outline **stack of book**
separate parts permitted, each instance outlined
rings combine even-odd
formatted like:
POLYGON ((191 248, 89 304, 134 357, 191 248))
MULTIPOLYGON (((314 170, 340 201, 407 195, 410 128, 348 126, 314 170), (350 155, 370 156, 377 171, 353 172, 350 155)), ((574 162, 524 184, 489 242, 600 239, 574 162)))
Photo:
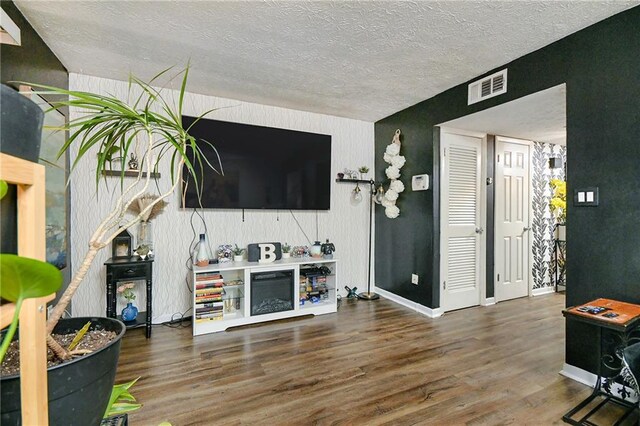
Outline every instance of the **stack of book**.
POLYGON ((217 320, 221 320, 223 316, 223 299, 222 301, 224 281, 222 276, 218 273, 204 273, 196 275, 195 291, 195 310, 194 314, 196 322, 200 322, 217 320))

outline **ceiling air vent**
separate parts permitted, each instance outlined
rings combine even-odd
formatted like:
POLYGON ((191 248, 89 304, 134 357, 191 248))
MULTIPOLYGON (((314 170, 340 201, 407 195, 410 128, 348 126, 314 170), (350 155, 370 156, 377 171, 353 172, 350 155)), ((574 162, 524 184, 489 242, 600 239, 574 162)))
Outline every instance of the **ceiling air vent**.
POLYGON ((468 105, 499 95, 507 92, 507 68, 499 72, 472 83, 468 87, 468 105))

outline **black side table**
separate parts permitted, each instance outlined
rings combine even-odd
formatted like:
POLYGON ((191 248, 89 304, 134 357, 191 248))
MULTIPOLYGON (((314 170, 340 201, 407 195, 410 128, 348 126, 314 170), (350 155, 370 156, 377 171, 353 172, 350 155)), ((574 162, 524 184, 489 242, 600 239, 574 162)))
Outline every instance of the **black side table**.
POLYGON ((601 298, 580 306, 571 307, 563 310, 563 315, 568 319, 593 325, 596 327, 599 342, 596 348, 598 362, 596 383, 590 396, 566 413, 562 418, 564 422, 574 425, 595 425, 588 419, 609 403, 622 407, 623 413, 614 425, 625 424, 624 420, 636 410, 636 404, 626 400, 631 395, 625 390, 617 390, 618 396, 613 394, 613 385, 617 383, 623 385, 629 385, 620 374, 622 367, 622 350, 629 345, 640 341, 640 305, 601 298), (597 398, 603 398, 598 404, 579 419, 573 417, 593 402, 597 398), (605 307, 607 310, 596 314, 580 311, 585 306, 605 307), (608 318, 603 316, 613 312, 617 316, 608 318))
POLYGON ((151 335, 152 303, 152 269, 153 259, 140 260, 137 256, 129 258, 110 258, 105 263, 107 270, 106 278, 107 290, 107 301, 106 316, 122 320, 121 315, 117 315, 116 308, 118 283, 124 281, 145 280, 146 286, 146 311, 140 312, 135 320, 127 322, 123 321, 127 328, 131 328, 146 327, 146 336, 148 339, 151 335))

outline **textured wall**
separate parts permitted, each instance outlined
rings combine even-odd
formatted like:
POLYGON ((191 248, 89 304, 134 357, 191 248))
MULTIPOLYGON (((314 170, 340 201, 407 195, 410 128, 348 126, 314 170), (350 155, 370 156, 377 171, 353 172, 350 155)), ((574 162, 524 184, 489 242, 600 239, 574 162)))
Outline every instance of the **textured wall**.
POLYGON ((565 179, 564 168, 549 169, 549 161, 550 157, 562 157, 562 165, 566 160, 566 146, 539 142, 534 142, 532 157, 532 193, 531 198, 533 214, 531 223, 533 239, 532 243, 533 259, 532 269, 533 281, 533 290, 548 287, 553 287, 551 260, 553 254, 554 238, 553 232, 556 221, 552 216, 549 204, 552 197, 552 190, 550 184, 552 178, 565 179))
MULTIPOLYGON (((216 119, 327 134, 332 135, 332 176, 346 167, 353 168, 365 164, 373 166, 373 123, 335 117, 188 93, 185 102, 184 115, 197 115, 211 108, 225 107, 207 116, 216 119)), ((331 196, 331 209, 327 211, 299 211, 294 213, 304 231, 311 239, 315 239, 317 216, 320 239, 328 238, 336 244, 341 287, 345 284, 364 288, 366 279, 368 238, 367 202, 355 206, 350 203, 351 185, 335 183, 332 177, 331 196)), ((179 208, 179 195, 175 193, 164 213, 154 221, 154 231, 156 258, 154 265, 154 322, 166 321, 175 313, 189 309, 191 295, 185 280, 189 273, 185 265, 189 246, 194 236, 190 221, 192 214, 179 208)), ((244 223, 241 210, 205 210, 204 216, 211 244, 234 243, 244 246, 251 242, 270 241, 286 241, 295 245, 309 244, 288 211, 245 211, 244 223)), ((72 253, 73 265, 79 265, 84 254, 85 244, 119 191, 116 178, 107 181, 107 186, 101 183, 97 196, 90 153, 79 165, 72 176, 72 253)), ((98 254, 85 282, 74 298, 74 315, 103 315, 106 308, 105 269, 102 264, 110 255, 110 247, 98 254)), ((127 94, 127 82, 74 74, 70 74, 70 86, 72 90, 81 90, 114 95, 126 100, 127 94)), ((168 169, 164 168, 159 188, 168 188, 170 180, 168 169)), ((197 233, 204 231, 203 223, 196 216, 193 221, 197 233)), ((143 306, 142 292, 138 291, 137 306, 143 306)), ((71 119, 78 117, 78 111, 71 110, 71 119)))

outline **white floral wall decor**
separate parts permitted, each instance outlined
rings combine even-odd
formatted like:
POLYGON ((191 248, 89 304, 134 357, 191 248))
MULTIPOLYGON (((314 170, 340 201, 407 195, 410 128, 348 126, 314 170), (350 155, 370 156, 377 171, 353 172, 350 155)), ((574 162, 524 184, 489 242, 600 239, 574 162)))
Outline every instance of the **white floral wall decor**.
POLYGON ((399 216, 400 211, 396 204, 399 197, 399 194, 403 192, 405 188, 403 183, 399 179, 401 175, 400 169, 406 164, 406 158, 400 154, 401 146, 400 136, 402 132, 398 128, 394 134, 392 141, 386 148, 383 156, 383 160, 390 165, 385 170, 386 177, 391 180, 388 191, 387 189, 381 203, 385 208, 385 215, 389 218, 393 219, 399 216))

